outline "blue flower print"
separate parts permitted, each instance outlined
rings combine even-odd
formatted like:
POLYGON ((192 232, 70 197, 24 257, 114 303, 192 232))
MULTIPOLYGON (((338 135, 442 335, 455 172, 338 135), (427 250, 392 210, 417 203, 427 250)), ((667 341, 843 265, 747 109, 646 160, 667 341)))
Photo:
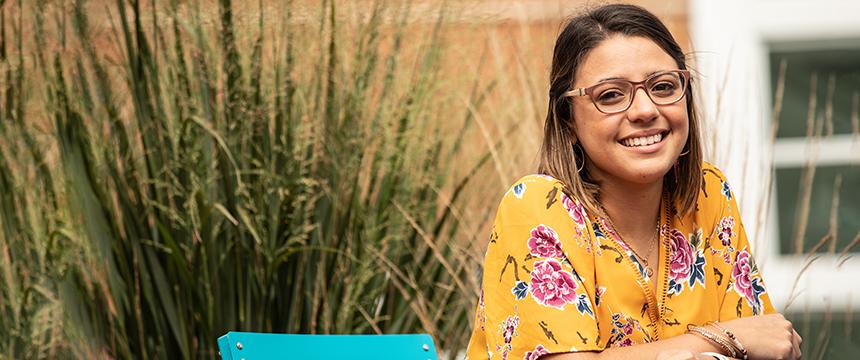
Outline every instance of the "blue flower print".
POLYGON ((597 222, 593 222, 592 225, 592 227, 596 237, 601 238, 606 238, 606 236, 601 230, 597 222))
POLYGON ((591 309, 590 304, 585 294, 580 294, 577 299, 577 310, 582 314, 587 314, 591 316, 592 317, 594 317, 594 313, 591 309))
POLYGON ((667 294, 672 295, 670 294, 675 294, 680 293, 683 287, 683 283, 677 282, 673 279, 670 279, 668 285, 667 294))
POLYGON ((754 278, 751 283, 753 292, 753 302, 752 307, 754 315, 760 315, 762 306, 761 299, 761 294, 765 292, 765 288, 761 283, 761 278, 754 278))
POLYGON ((517 300, 521 300, 525 298, 526 297, 528 293, 529 287, 527 283, 523 281, 518 281, 515 286, 511 291, 515 296, 517 300))
POLYGON ((643 278, 646 282, 649 281, 650 277, 648 276, 646 268, 644 267, 635 255, 631 254, 629 254, 630 259, 631 259, 636 266, 638 270, 641 274, 643 278))
POLYGON ((691 289, 694 287, 697 282, 701 284, 704 288, 705 284, 704 282, 705 276, 705 272, 704 267, 705 263, 705 259, 703 251, 699 250, 696 255, 695 261, 692 267, 689 279, 689 285, 691 289))
POLYGON ((526 189, 526 187, 525 183, 521 182, 522 183, 519 183, 513 187, 513 192, 514 194, 518 199, 522 199, 522 197, 526 189))
POLYGON ((722 185, 722 189, 721 191, 723 195, 728 199, 726 200, 731 200, 732 196, 732 194, 728 184, 726 181, 721 181, 722 185))

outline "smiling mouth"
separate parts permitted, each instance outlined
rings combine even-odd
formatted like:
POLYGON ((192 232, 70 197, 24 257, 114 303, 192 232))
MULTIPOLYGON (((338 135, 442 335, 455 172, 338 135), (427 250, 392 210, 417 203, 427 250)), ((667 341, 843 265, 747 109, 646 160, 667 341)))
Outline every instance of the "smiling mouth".
POLYGON ((626 147, 637 147, 646 146, 661 142, 666 136, 668 132, 662 132, 657 134, 649 136, 639 137, 633 138, 629 138, 618 141, 626 147))

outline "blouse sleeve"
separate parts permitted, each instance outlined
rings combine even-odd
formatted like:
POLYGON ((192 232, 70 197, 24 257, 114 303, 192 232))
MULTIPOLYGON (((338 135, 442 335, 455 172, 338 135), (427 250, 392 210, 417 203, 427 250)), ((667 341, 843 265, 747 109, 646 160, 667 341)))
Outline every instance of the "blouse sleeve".
POLYGON ((714 226, 710 237, 711 253, 716 264, 715 269, 722 287, 719 320, 723 321, 747 316, 774 313, 775 311, 764 283, 763 277, 756 264, 741 218, 735 197, 724 175, 716 168, 706 166, 703 186, 706 190, 700 197, 707 194, 709 207, 715 209, 713 220, 714 226))
POLYGON ((598 331, 594 313, 594 261, 590 253, 587 217, 581 204, 563 194, 559 183, 548 177, 533 175, 522 179, 507 192, 498 209, 484 263, 481 297, 479 301, 476 323, 468 353, 470 359, 483 358, 482 353, 489 359, 536 359, 541 355, 564 352, 602 350, 597 344, 598 331))

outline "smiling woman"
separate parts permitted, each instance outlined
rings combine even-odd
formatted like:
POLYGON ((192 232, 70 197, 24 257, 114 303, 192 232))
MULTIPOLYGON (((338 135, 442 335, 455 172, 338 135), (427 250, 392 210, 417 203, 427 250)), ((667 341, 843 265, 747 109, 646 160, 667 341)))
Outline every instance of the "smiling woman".
POLYGON ((800 358, 800 339, 790 323, 774 310, 763 280, 753 260, 734 196, 721 170, 703 161, 691 80, 683 52, 665 26, 654 15, 637 6, 608 4, 571 19, 556 40, 550 81, 549 104, 538 174, 521 178, 504 197, 498 209, 484 264, 482 290, 467 356, 472 359, 602 358, 671 359, 719 359, 728 357, 744 359, 800 358))

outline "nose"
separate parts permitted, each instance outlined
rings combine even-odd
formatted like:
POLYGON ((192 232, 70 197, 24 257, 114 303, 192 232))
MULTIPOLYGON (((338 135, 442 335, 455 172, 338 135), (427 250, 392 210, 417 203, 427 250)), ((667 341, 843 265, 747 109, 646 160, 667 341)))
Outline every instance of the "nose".
POLYGON ((657 106, 648 95, 644 87, 636 87, 632 96, 631 104, 627 111, 627 116, 630 121, 649 121, 655 119, 659 114, 657 106))

